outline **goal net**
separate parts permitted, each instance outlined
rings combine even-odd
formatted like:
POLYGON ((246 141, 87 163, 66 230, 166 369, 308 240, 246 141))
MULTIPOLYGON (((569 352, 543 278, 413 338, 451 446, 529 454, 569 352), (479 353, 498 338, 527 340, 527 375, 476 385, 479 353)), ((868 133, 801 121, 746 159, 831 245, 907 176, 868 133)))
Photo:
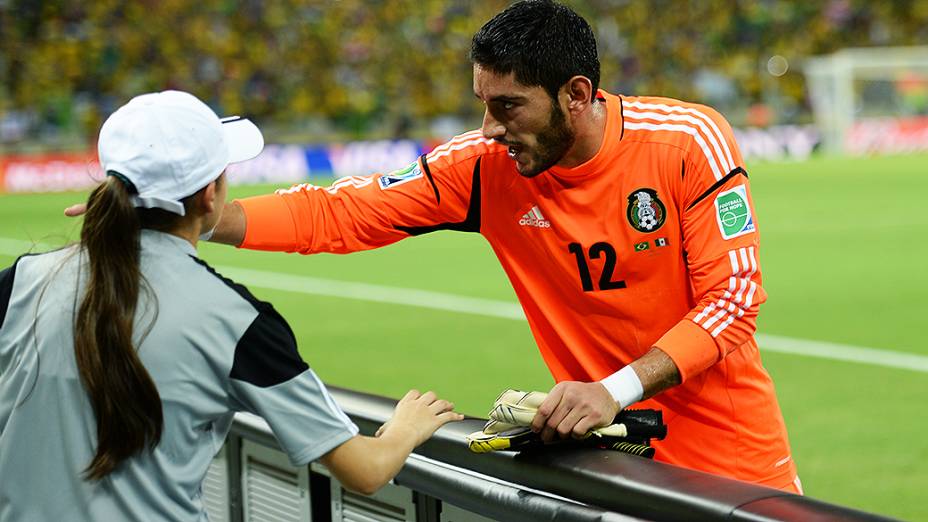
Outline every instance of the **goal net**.
POLYGON ((928 150, 928 46, 907 47, 847 48, 830 55, 808 58, 803 65, 816 124, 822 131, 826 148, 833 152, 857 154, 911 152, 928 150))

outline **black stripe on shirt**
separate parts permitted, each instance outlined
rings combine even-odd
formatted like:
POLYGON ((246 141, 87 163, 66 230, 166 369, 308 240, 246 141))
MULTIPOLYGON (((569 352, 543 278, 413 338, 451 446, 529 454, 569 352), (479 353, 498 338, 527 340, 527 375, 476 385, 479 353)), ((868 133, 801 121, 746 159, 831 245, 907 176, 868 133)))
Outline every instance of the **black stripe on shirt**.
POLYGON ((432 186, 436 199, 436 203, 440 205, 440 193, 431 173, 428 165, 427 158, 425 154, 420 156, 421 164, 423 168, 425 174, 428 180, 432 186))
POLYGON ((9 306, 11 300, 15 274, 16 268, 21 258, 18 258, 13 265, 1 271, 0 272, 0 328, 2 328, 9 306))
MULTIPOLYGON (((475 164, 471 189, 471 193, 469 201, 468 210, 464 220, 456 223, 442 223, 434 225, 417 227, 396 226, 397 229, 414 236, 420 235, 440 230, 451 230, 469 232, 480 232, 481 216, 480 159, 478 158, 475 164)), ((426 165, 424 158, 423 159, 423 165, 426 165)), ((431 180, 431 176, 429 173, 429 179, 431 180)))
POLYGON ((232 368, 229 374, 230 378, 249 383, 262 388, 266 388, 289 381, 309 368, 299 355, 295 337, 287 322, 271 307, 269 312, 261 311, 237 343, 232 368))
POLYGON ((619 96, 620 120, 622 128, 621 129, 619 141, 621 141, 624 137, 625 124, 624 117, 624 105, 623 100, 621 96, 619 96))
POLYGON ((221 275, 201 259, 191 256, 196 261, 253 306, 259 313, 238 341, 235 350, 232 368, 228 377, 265 388, 286 382, 302 373, 310 367, 299 355, 296 338, 287 322, 270 303, 259 300, 244 286, 221 275))
POLYGON ((745 170, 741 167, 737 167, 715 183, 686 208, 687 211, 691 209, 700 202, 715 192, 732 178, 740 174, 747 178, 748 176, 745 170))

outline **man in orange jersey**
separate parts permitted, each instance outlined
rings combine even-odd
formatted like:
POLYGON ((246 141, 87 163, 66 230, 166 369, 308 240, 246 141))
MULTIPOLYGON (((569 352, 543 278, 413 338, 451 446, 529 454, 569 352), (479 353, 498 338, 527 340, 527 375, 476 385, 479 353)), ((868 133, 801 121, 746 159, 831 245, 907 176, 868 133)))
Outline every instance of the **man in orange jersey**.
POLYGON ((767 297, 761 285, 757 223, 746 172, 728 122, 709 107, 664 98, 616 96, 598 89, 599 67, 594 36, 587 22, 568 8, 548 0, 515 3, 483 26, 473 38, 474 92, 486 108, 482 128, 456 137, 398 172, 340 179, 326 189, 305 184, 271 195, 242 199, 227 207, 213 240, 253 249, 309 253, 345 253, 381 247, 411 236, 446 229, 481 233, 486 237, 514 286, 544 360, 557 381, 532 424, 546 438, 575 436, 611 422, 620 409, 633 405, 663 409, 669 437, 655 444, 659 460, 795 492, 801 491, 772 381, 762 366, 754 334, 758 307, 767 297))

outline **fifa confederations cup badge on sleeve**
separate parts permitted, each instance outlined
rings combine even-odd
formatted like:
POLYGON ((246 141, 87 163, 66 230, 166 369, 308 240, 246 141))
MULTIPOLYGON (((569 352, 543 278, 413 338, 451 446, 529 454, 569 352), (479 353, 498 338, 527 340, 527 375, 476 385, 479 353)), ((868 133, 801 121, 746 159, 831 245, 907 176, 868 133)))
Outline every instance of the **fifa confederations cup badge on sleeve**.
POLYGON ((718 225, 723 239, 727 240, 754 232, 756 228, 749 203, 746 186, 742 184, 718 194, 715 201, 715 206, 718 225))
POLYGON ((649 188, 642 188, 634 190, 627 198, 628 204, 626 214, 629 223, 634 229, 644 233, 648 233, 656 231, 664 224, 666 216, 666 209, 663 203, 658 197, 656 190, 649 188))

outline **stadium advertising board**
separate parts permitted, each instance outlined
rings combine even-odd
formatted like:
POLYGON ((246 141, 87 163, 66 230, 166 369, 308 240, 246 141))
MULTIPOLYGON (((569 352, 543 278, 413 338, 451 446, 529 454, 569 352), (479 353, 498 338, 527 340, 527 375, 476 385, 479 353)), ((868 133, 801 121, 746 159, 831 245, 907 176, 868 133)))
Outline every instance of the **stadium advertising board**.
POLYGON ((87 189, 100 181, 100 168, 94 153, 68 153, 66 154, 48 154, 32 156, 12 156, 0 157, 0 192, 14 193, 21 192, 50 192, 87 189))
POLYGON ((318 145, 267 145, 262 153, 254 159, 240 164, 230 165, 228 171, 232 184, 277 183, 291 183, 316 178, 336 178, 365 175, 377 172, 387 172, 398 169, 413 162, 422 154, 431 150, 433 144, 409 140, 379 140, 351 142, 344 144, 318 145))
POLYGON ((849 129, 845 138, 845 151, 854 155, 869 154, 906 153, 928 151, 928 116, 918 116, 920 117, 900 118, 870 119, 857 121, 849 129))
POLYGON ((264 183, 288 183, 308 179, 310 171, 307 151, 305 147, 294 145, 266 145, 263 151, 255 158, 245 162, 229 165, 227 169, 230 184, 237 185, 242 185, 264 183))
POLYGON ((409 140, 383 140, 367 142, 355 142, 329 147, 328 154, 333 174, 337 177, 356 175, 364 175, 376 172, 388 172, 402 168, 413 162, 424 152, 424 144, 409 140))
MULTIPOLYGON (((312 180, 364 175, 398 169, 411 163, 440 143, 435 141, 379 140, 320 145, 267 145, 259 156, 247 162, 230 165, 228 171, 231 183, 237 185, 264 183, 290 184, 312 180)), ((35 192, 49 192, 87 189, 99 182, 102 174, 94 152, 33 155, 17 155, 0 157, 0 193, 35 192)), ((928 150, 928 117, 863 120, 855 123, 846 136, 845 150, 851 154, 900 153, 928 150)), ((814 125, 784 125, 765 128, 749 128, 733 129, 743 155, 747 160, 805 160, 821 146, 822 134, 814 125)))
MULTIPOLYGON (((232 184, 242 185, 262 183, 288 184, 315 179, 336 178, 391 171, 412 163, 422 154, 431 150, 436 143, 407 140, 381 140, 329 145, 267 145, 259 156, 250 161, 229 166, 228 173, 232 184)), ((49 192, 87 189, 99 182, 102 174, 94 153, 83 153, 0 157, 0 192, 49 192)))
POLYGON ((733 129, 738 144, 744 158, 750 160, 765 160, 770 161, 791 160, 798 161, 807 159, 819 146, 822 141, 822 136, 817 127, 813 125, 781 125, 764 128, 751 128, 733 129))

